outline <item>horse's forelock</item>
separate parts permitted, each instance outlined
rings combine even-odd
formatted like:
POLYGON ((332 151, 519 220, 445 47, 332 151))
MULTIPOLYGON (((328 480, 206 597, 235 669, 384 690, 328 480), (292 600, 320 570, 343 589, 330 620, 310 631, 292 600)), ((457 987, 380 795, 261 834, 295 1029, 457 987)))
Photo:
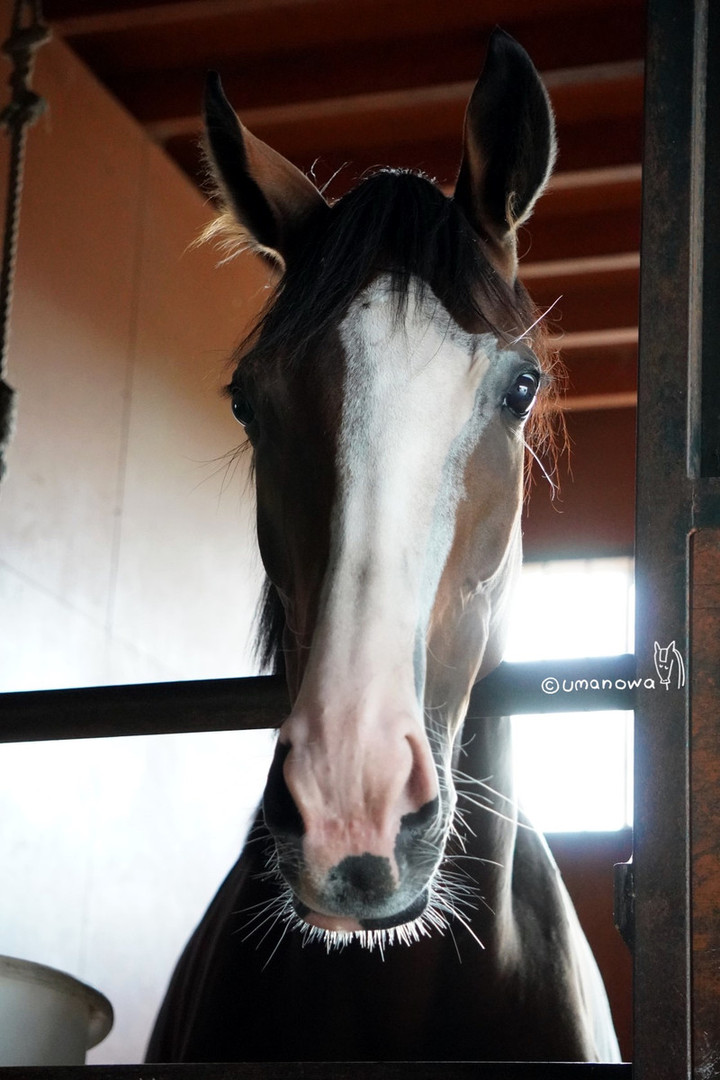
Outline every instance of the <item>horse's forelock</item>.
POLYGON ((493 331, 505 336, 494 323, 507 322, 514 333, 521 336, 532 322, 533 308, 524 290, 514 289, 503 280, 485 254, 484 244, 468 223, 462 211, 427 178, 414 173, 383 170, 372 175, 333 205, 331 212, 308 222, 304 239, 260 317, 238 349, 236 359, 265 361, 270 357, 299 363, 321 336, 340 322, 353 299, 378 274, 391 272, 396 282, 395 297, 400 314, 404 309, 411 280, 424 282, 440 299, 460 324, 479 323, 482 332, 493 331))

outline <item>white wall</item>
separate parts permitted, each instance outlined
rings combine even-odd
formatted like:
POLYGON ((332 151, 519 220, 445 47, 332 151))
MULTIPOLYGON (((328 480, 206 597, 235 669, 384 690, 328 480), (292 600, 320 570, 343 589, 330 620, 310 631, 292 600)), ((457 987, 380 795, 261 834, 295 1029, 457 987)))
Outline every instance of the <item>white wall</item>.
POLYGON ((50 964, 95 986, 110 998, 116 1013, 114 1031, 88 1057, 89 1063, 132 1063, 142 1060, 152 1022, 177 956, 240 849, 250 814, 259 798, 269 762, 269 732, 242 732, 166 737, 9 745, 0 749, 0 953, 50 964))
POLYGON ((246 638, 260 578, 253 537, 253 503, 243 484, 247 456, 224 494, 219 459, 241 441, 241 433, 219 391, 227 377, 226 361, 261 299, 264 278, 249 258, 217 269, 215 252, 188 248, 212 212, 188 182, 57 40, 40 53, 36 84, 50 101, 50 112, 30 134, 8 379, 18 392, 18 422, 0 502, 0 684, 7 690, 237 674, 249 671, 246 638))
MULTIPOLYGON (((254 544, 253 505, 247 486, 247 456, 227 480, 219 462, 241 435, 217 389, 227 380, 226 359, 262 298, 264 278, 249 258, 216 270, 213 252, 187 248, 211 213, 198 194, 58 40, 40 52, 34 86, 49 99, 50 112, 30 133, 8 380, 18 391, 18 425, 0 498, 0 690, 41 688, 250 674, 247 640, 261 574, 254 544)), ((174 958, 239 849, 249 813, 260 793, 270 751, 266 732, 0 746, 0 952, 52 964, 94 984, 111 998, 117 1013, 115 1032, 89 1058, 96 1063, 138 1061, 174 958)), ((0 19, 9 26, 9 4, 3 0, 0 19)))

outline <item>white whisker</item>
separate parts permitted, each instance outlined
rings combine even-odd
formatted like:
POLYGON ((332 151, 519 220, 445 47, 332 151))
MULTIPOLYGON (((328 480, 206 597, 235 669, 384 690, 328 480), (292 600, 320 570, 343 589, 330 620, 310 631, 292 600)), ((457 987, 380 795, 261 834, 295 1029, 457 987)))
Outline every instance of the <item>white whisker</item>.
POLYGON ((542 321, 544 320, 562 298, 562 294, 553 301, 554 302, 540 314, 537 319, 516 338, 511 341, 511 344, 517 344, 530 334, 533 329, 542 321))
POLYGON ((551 488, 552 492, 551 500, 554 500, 557 494, 558 488, 537 454, 525 439, 523 443, 526 449, 537 463, 541 471, 551 488))

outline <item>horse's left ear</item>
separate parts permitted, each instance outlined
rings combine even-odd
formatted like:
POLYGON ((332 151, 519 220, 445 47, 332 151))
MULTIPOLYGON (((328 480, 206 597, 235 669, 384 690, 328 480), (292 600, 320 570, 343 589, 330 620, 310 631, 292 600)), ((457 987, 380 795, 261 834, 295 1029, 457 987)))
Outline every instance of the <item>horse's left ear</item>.
POLYGON ((463 157, 456 185, 455 199, 475 229, 490 243, 490 257, 506 279, 513 282, 517 273, 516 229, 529 216, 550 175, 556 154, 555 126, 548 95, 528 54, 513 38, 498 28, 491 35, 485 66, 472 94, 465 116, 463 157))
MULTIPOLYGON (((241 123, 225 96, 219 76, 212 71, 207 77, 204 103, 205 147, 210 169, 219 191, 225 213, 235 220, 235 234, 240 233, 239 240, 263 256, 283 265, 291 255, 299 233, 311 214, 328 210, 326 201, 312 182, 289 161, 251 133, 241 123)), ((231 231, 221 219, 220 225, 209 227, 208 235, 231 231)))

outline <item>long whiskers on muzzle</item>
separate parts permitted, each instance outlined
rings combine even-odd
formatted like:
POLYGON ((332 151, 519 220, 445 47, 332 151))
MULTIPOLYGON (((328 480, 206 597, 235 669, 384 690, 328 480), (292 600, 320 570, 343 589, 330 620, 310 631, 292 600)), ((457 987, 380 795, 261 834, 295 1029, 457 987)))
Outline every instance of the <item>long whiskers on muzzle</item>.
MULTIPOLYGON (((302 947, 319 944, 330 954, 352 946, 376 952, 383 958, 388 949, 402 945, 409 946, 438 934, 450 934, 460 956, 460 948, 453 924, 468 934, 476 946, 485 947, 471 926, 472 914, 480 903, 490 909, 481 894, 480 887, 463 861, 467 858, 460 843, 452 836, 460 850, 455 852, 451 843, 441 863, 437 866, 437 836, 421 838, 418 845, 431 876, 423 902, 424 910, 416 916, 396 926, 387 925, 353 930, 332 930, 309 924, 299 915, 297 898, 280 871, 281 855, 275 842, 268 842, 267 868, 255 877, 273 883, 274 896, 236 914, 249 916, 237 932, 243 934, 243 942, 255 938, 258 950, 267 942, 273 946, 263 967, 269 965, 289 935, 299 935, 302 947)), ((297 851, 290 844, 283 857, 297 860, 297 851)), ((473 857, 473 863, 493 862, 473 857)))

